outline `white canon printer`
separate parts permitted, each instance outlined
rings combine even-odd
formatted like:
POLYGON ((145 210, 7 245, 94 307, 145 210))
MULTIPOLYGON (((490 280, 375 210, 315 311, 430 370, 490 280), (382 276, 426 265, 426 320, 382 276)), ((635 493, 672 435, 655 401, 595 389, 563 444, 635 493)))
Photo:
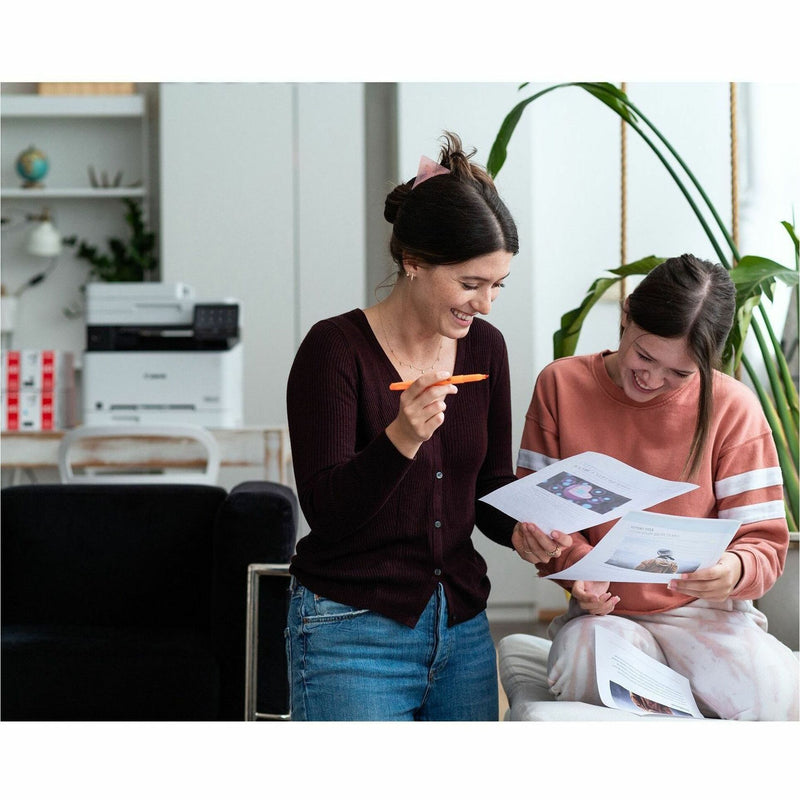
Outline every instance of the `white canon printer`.
POLYGON ((236 300, 228 299, 212 302, 198 302, 191 287, 181 283, 98 283, 87 284, 87 345, 84 353, 82 386, 83 424, 195 424, 212 428, 242 427, 243 356, 240 335, 240 306, 236 300))

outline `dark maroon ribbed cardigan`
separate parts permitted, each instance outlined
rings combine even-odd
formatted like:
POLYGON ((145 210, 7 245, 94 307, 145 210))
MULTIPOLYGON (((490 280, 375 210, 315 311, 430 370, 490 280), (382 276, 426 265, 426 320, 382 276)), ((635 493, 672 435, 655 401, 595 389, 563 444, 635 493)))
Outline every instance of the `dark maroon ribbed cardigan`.
POLYGON ((450 625, 472 618, 485 608, 490 587, 484 560, 475 549, 471 539, 475 524, 494 541, 509 547, 514 520, 476 499, 514 480, 511 449, 510 387, 507 351, 500 331, 477 317, 466 337, 458 341, 454 374, 489 373, 489 380, 461 385, 457 394, 448 396, 445 421, 411 461, 397 451, 384 432, 398 412, 400 392, 388 390, 389 383, 400 378, 375 337, 363 312, 359 309, 316 323, 302 342, 291 369, 287 390, 288 418, 298 497, 311 532, 300 540, 290 569, 299 582, 315 593, 346 604, 375 611, 413 627, 439 582, 444 586, 448 602, 450 625))

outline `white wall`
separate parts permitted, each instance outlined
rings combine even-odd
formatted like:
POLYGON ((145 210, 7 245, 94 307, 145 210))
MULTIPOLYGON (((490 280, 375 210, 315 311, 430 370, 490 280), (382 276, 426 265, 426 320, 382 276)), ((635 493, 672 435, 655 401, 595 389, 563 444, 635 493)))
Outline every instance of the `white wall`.
POLYGON ((204 298, 232 296, 242 301, 245 361, 244 424, 286 424, 285 385, 296 347, 310 325, 318 319, 363 304, 364 247, 363 170, 363 90, 361 84, 180 84, 163 84, 160 97, 161 215, 162 273, 164 281, 185 281, 204 298))
POLYGON ((296 300, 298 309, 296 336, 297 344, 316 321, 365 304, 365 190, 363 85, 359 84, 302 84, 295 87, 297 115, 297 197, 298 225, 295 232, 298 251, 296 300))
MULTIPOLYGON (((792 243, 780 221, 794 222, 795 229, 800 231, 800 155, 797 148, 797 133, 800 128, 800 84, 753 84, 743 86, 739 94, 739 103, 743 119, 742 138, 739 147, 744 168, 740 177, 740 249, 742 254, 753 253, 771 258, 786 266, 793 266, 792 243)), ((797 327, 796 310, 789 307, 790 291, 780 283, 776 289, 774 303, 766 305, 776 331, 782 331, 787 315, 794 315, 795 331, 797 327)))
MULTIPOLYGON (((445 129, 457 133, 468 151, 476 147, 475 163, 485 165, 500 123, 518 99, 516 84, 432 83, 400 84, 398 95, 398 142, 401 177, 407 180, 415 175, 421 154, 436 159, 440 146, 439 138, 445 129)), ((511 147, 515 160, 514 168, 502 169, 497 180, 498 191, 517 222, 521 251, 512 261, 510 275, 493 306, 489 320, 503 332, 508 344, 512 384, 512 443, 518 444, 534 378, 534 348, 543 332, 533 313, 535 276, 532 248, 532 198, 528 176, 532 165, 528 121, 524 120, 511 147)), ((552 589, 552 585, 543 586, 534 576, 534 572, 508 549, 494 543, 476 532, 474 542, 487 561, 492 588, 491 601, 495 615, 526 616, 533 613, 533 605, 542 593, 552 589)), ((559 589, 555 602, 562 602, 563 594, 559 589)))
MULTIPOLYGON (((533 250, 536 276, 535 308, 539 325, 551 333, 559 327, 561 313, 578 306, 592 281, 605 269, 620 266, 621 192, 620 117, 583 90, 567 87, 536 101, 526 113, 533 114, 534 186, 539 188, 535 193, 533 250)), ((628 84, 628 96, 661 129, 696 172, 713 199, 728 192, 727 117, 727 84, 628 84)), ((632 261, 651 254, 665 257, 691 251, 701 257, 714 257, 689 208, 660 163, 643 142, 630 128, 627 133, 627 196, 626 261, 632 261)), ((615 302, 608 302, 588 318, 577 352, 588 352, 617 344, 618 309, 615 302)), ((552 341, 541 339, 536 352, 537 372, 552 356, 552 341)))

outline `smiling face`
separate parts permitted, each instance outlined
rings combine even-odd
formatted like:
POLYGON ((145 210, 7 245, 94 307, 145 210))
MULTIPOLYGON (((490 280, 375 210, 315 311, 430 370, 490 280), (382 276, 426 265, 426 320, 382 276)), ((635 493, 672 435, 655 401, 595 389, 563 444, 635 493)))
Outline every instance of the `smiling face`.
POLYGON ((503 280, 508 276, 512 253, 498 251, 457 264, 428 267, 409 261, 405 263, 406 272, 420 280, 414 280, 415 297, 420 318, 439 333, 449 338, 458 339, 466 335, 476 314, 489 315, 491 306, 503 285, 503 280))
POLYGON ((614 382, 624 391, 627 397, 637 402, 644 402, 681 387, 690 381, 698 369, 685 337, 677 338, 664 338, 647 332, 633 323, 625 313, 623 319, 624 329, 617 353, 612 355, 606 362, 609 374, 614 382))

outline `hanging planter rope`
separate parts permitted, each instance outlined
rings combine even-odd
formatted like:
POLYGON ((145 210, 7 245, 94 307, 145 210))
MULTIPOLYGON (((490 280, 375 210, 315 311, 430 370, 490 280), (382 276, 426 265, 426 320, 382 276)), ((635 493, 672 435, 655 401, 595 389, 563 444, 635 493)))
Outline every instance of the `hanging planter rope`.
MULTIPOLYGON (((738 150, 737 127, 737 84, 731 81, 729 93, 730 117, 731 170, 731 192, 732 212, 731 235, 737 251, 739 243, 738 219, 739 215, 738 200, 738 150)), ((735 266, 736 259, 734 253, 733 260, 735 266)))
MULTIPOLYGON (((620 261, 622 265, 627 264, 627 243, 626 239, 627 229, 627 124, 624 118, 620 118, 620 153, 621 175, 620 189, 621 199, 620 261)), ((623 276, 619 284, 620 302, 624 302, 626 295, 626 280, 623 276)), ((627 94, 626 83, 622 82, 620 86, 621 91, 627 94)))

